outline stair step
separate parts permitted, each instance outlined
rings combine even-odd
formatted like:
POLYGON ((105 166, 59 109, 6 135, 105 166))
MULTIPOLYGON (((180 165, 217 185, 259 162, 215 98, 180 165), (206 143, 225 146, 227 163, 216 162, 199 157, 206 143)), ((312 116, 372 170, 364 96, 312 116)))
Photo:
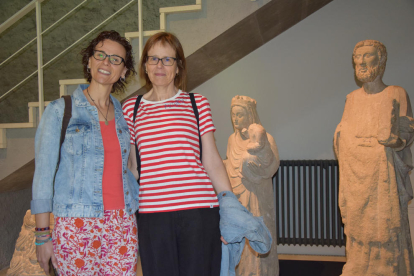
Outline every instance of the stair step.
MULTIPOLYGON (((128 39, 135 38, 139 38, 140 33, 139 31, 137 32, 129 32, 125 33, 125 37, 128 39)), ((159 32, 161 32, 164 30, 152 30, 148 31, 144 31, 143 36, 145 37, 149 37, 159 32)))
MULTIPOLYGON (((161 30, 154 30, 144 31, 143 34, 144 37, 149 37, 159 32, 165 31, 165 18, 166 14, 170 14, 177 13, 186 12, 201 11, 202 7, 201 2, 200 4, 192 5, 181 6, 169 7, 161 8, 159 9, 160 15, 161 30)), ((125 37, 130 40, 130 39, 135 38, 139 38, 140 34, 139 30, 138 32, 129 32, 125 33, 125 37)))
POLYGON ((6 129, 1 129, 0 127, 0 148, 6 148, 7 146, 7 140, 6 133, 6 129))
MULTIPOLYGON (((201 11, 202 9, 201 0, 196 0, 196 5, 191 5, 159 8, 160 16, 160 30, 155 30, 143 31, 143 37, 149 37, 160 32, 165 31, 166 23, 166 15, 169 14, 187 12, 201 11)), ((35 119, 36 113, 35 108, 40 107, 38 102, 28 102, 29 112, 29 122, 25 123, 8 123, 0 124, 0 148, 6 148, 6 128, 32 128, 37 126, 37 123, 35 119)), ((71 79, 67 80, 59 80, 60 90, 60 96, 68 94, 67 87, 69 85, 86 84, 88 83, 86 79, 71 79)), ((125 37, 129 40, 140 37, 140 32, 129 32, 125 33, 125 37)), ((43 103, 45 107, 51 102, 49 101, 43 103)), ((40 0, 41 3, 44 0, 40 0)))
MULTIPOLYGON (((39 102, 29 102, 28 105, 29 109, 31 107, 39 107, 39 102)), ((45 101, 44 104, 44 106, 46 106, 52 101, 45 101)))
POLYGON ((15 128, 31 128, 36 127, 36 124, 32 122, 28 122, 26 123, 4 123, 0 124, 0 129, 15 128))
POLYGON ((176 13, 186 12, 201 11, 202 7, 201 4, 199 5, 192 5, 180 6, 170 7, 160 8, 159 11, 161 13, 169 14, 176 13))
POLYGON ((88 84, 87 80, 85 79, 62 79, 64 80, 59 80, 59 85, 73 85, 84 84, 88 84))

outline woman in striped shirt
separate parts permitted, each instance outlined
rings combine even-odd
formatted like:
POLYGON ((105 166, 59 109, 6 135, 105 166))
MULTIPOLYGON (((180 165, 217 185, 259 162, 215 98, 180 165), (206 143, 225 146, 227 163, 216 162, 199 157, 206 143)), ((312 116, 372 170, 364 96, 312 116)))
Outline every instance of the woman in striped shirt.
POLYGON ((163 32, 150 37, 145 46, 140 63, 140 76, 145 79, 149 92, 138 100, 138 108, 134 117, 134 107, 137 102, 137 97, 132 97, 123 104, 124 115, 131 133, 131 153, 128 166, 138 175, 135 147, 139 148, 140 172, 139 211, 138 228, 142 266, 144 276, 220 275, 221 249, 218 200, 216 194, 232 190, 222 161, 217 150, 213 134, 215 128, 213 124, 209 102, 201 94, 194 94, 196 106, 193 110, 190 94, 184 92, 186 87, 186 63, 182 47, 178 39, 170 33, 163 32), (199 114, 199 127, 195 114, 199 114))

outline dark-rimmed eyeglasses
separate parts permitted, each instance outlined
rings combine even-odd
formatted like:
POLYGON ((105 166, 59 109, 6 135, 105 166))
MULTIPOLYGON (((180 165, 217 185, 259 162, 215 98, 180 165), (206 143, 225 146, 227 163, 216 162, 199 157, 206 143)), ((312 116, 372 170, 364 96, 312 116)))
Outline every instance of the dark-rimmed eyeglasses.
POLYGON ((172 66, 176 60, 176 58, 170 57, 159 58, 154 56, 148 56, 147 59, 147 63, 150 65, 157 65, 161 59, 162 64, 165 66, 172 66))
POLYGON ((107 56, 109 58, 109 62, 114 65, 120 65, 123 61, 125 64, 125 60, 121 57, 117 55, 109 55, 104 52, 105 51, 94 50, 93 55, 93 57, 97 60, 103 61, 104 60, 105 60, 107 56))

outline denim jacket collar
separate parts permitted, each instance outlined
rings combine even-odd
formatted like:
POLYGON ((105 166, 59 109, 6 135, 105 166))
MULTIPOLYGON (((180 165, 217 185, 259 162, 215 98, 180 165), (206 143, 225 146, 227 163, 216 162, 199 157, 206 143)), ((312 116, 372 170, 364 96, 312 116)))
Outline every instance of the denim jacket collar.
MULTIPOLYGON (((78 86, 78 88, 74 91, 73 96, 73 98, 74 102, 77 107, 85 107, 89 109, 89 110, 93 110, 95 109, 89 102, 85 96, 83 92, 83 90, 87 89, 89 86, 89 84, 82 84, 78 86)), ((115 112, 115 117, 116 121, 117 121, 123 117, 122 107, 121 106, 119 102, 111 95, 110 95, 112 103, 113 103, 115 112)))

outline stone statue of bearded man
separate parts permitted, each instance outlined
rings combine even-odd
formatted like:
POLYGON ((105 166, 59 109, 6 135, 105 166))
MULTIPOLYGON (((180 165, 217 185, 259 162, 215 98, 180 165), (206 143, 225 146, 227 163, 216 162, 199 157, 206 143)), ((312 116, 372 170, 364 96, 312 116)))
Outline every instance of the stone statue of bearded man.
POLYGON ((347 261, 343 269, 343 276, 376 275, 392 276, 413 275, 414 271, 413 253, 408 218, 408 201, 414 197, 408 173, 413 168, 410 147, 414 137, 413 133, 414 123, 409 97, 404 89, 398 86, 386 86, 382 80, 387 58, 386 47, 376 40, 365 40, 356 44, 353 54, 356 78, 362 83, 362 87, 350 93, 347 97, 342 119, 335 132, 334 139, 334 149, 339 162, 340 175, 339 192, 339 204, 347 238, 346 249, 347 261))

